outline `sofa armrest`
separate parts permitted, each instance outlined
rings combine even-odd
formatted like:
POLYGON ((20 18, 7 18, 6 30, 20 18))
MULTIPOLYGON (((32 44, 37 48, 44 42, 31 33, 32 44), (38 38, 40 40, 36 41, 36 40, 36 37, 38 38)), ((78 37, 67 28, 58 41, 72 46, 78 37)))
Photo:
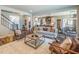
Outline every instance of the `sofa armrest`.
POLYGON ((55 44, 51 44, 52 48, 51 50, 54 48, 56 48, 56 51, 58 49, 59 50, 60 48, 61 53, 73 54, 77 54, 79 53, 72 50, 65 49, 61 47, 60 46, 55 44))

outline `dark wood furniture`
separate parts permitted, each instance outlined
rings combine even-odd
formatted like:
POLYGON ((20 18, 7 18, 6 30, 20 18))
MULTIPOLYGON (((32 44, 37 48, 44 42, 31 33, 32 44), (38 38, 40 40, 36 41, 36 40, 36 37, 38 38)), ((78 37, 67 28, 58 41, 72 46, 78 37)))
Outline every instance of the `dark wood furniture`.
POLYGON ((14 40, 18 40, 23 38, 26 37, 27 31, 25 30, 18 30, 16 31, 15 29, 14 34, 14 40))
POLYGON ((48 44, 50 44, 49 49, 51 52, 51 53, 62 54, 79 54, 79 47, 78 49, 79 45, 79 44, 78 44, 73 40, 71 41, 73 41, 70 49, 66 49, 62 47, 60 47, 61 44, 58 40, 57 42, 55 41, 51 43, 48 44))

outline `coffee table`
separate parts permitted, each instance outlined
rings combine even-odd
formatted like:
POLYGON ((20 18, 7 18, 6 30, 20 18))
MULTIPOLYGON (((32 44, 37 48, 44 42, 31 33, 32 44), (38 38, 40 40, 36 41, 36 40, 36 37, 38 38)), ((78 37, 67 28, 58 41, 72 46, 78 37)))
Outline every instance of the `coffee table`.
POLYGON ((25 41, 24 39, 25 44, 26 44, 34 48, 35 49, 36 49, 41 45, 44 43, 45 39, 42 35, 36 34, 29 34, 31 35, 27 35, 25 41))

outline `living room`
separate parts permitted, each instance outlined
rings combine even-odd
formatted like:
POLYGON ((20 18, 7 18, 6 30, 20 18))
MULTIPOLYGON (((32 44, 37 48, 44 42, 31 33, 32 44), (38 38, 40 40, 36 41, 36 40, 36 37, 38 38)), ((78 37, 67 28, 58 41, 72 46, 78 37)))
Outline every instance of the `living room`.
POLYGON ((0 53, 3 54, 7 53, 10 54, 16 54, 14 53, 23 54, 78 54, 79 52, 79 25, 78 27, 79 23, 79 6, 73 5, 5 5, 3 6, 4 5, 0 6, 0 53))

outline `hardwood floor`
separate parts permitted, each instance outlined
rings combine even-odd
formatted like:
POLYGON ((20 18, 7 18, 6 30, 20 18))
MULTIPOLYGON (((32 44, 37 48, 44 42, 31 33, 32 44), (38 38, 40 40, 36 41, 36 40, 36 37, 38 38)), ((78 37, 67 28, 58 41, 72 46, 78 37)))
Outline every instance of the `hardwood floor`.
POLYGON ((50 39, 48 39, 46 38, 44 43, 39 47, 37 48, 39 49, 33 49, 33 48, 29 46, 24 43, 24 39, 18 40, 15 41, 4 45, 0 46, 0 54, 49 54, 50 53, 49 48, 49 44, 47 43, 54 41, 50 39))

